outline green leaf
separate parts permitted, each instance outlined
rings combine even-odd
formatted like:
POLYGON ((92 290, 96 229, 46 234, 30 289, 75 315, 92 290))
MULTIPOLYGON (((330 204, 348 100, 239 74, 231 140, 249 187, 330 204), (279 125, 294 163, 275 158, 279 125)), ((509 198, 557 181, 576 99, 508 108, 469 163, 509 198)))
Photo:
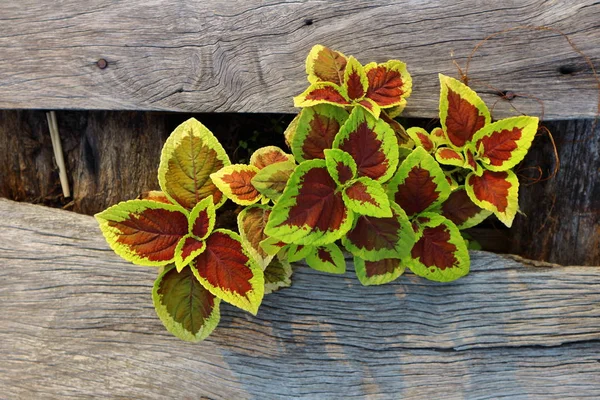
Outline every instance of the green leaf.
POLYGON ((166 329, 175 336, 186 341, 197 342, 207 338, 218 324, 220 319, 219 305, 220 301, 202 286, 196 279, 188 267, 178 273, 172 266, 168 266, 158 277, 155 282, 152 293, 153 302, 156 312, 166 329))
POLYGON ((435 213, 421 213, 418 220, 419 229, 417 233, 416 242, 411 251, 412 258, 407 266, 416 274, 430 280, 441 282, 449 282, 457 279, 469 273, 470 259, 466 245, 458 229, 451 221, 435 213))
POLYGON ((274 201, 277 202, 282 194, 291 175, 296 167, 295 161, 288 161, 286 162, 280 162, 269 165, 263 168, 252 178, 251 183, 257 191, 265 197, 274 201))
POLYGON ((265 279, 265 295, 278 290, 278 289, 291 286, 292 268, 289 261, 275 257, 270 263, 264 271, 265 279))
POLYGON ((343 200, 347 207, 359 215, 365 215, 375 217, 391 217, 392 213, 387 195, 380 183, 364 176, 353 181, 349 182, 343 191, 343 200))
POLYGON ((398 141, 394 132, 382 119, 376 119, 361 108, 355 108, 346 122, 335 137, 333 144, 333 148, 342 150, 351 155, 357 166, 358 176, 365 176, 383 183, 387 181, 394 173, 398 164, 398 141))
POLYGON ((282 240, 283 242, 310 245, 321 245, 332 243, 343 236, 351 228, 353 214, 344 204, 341 194, 336 183, 330 176, 327 170, 325 160, 310 160, 302 163, 297 167, 290 178, 283 194, 274 206, 265 230, 266 235, 282 240))
POLYGON ((132 200, 117 204, 95 215, 104 236, 111 248, 120 256, 126 260, 138 265, 153 266, 163 266, 174 262, 175 254, 175 249, 180 239, 188 233, 188 224, 187 211, 177 205, 166 204, 149 200, 132 200))
POLYGON ((374 285, 379 285, 391 282, 404 273, 405 269, 400 259, 387 258, 376 261, 367 261, 359 257, 354 257, 354 263, 356 274, 360 282, 365 286, 374 285))
POLYGON ((346 263, 342 252, 336 244, 331 243, 324 246, 312 247, 312 251, 306 256, 306 262, 308 266, 316 270, 336 274, 343 274, 346 270, 346 263))
POLYGON ((222 194, 212 182, 210 175, 231 163, 225 151, 215 136, 203 125, 195 119, 191 118, 177 127, 169 137, 163 147, 158 173, 159 183, 162 190, 170 199, 187 209, 192 209, 200 200, 212 195, 217 209, 226 200, 222 194))
POLYGON ((397 172, 388 184, 387 190, 391 200, 393 200, 411 217, 425 211, 431 210, 439 206, 450 194, 450 186, 440 166, 424 148, 420 147, 416 147, 413 151, 401 164, 397 172))
POLYGON ((233 305, 256 315, 264 294, 264 276, 262 268, 257 264, 249 253, 242 245, 239 235, 231 231, 217 228, 206 240, 206 250, 196 257, 191 266, 192 271, 200 283, 214 295, 233 305))
POLYGON ((324 151, 327 169, 330 175, 338 185, 343 185, 350 180, 355 179, 357 172, 357 168, 356 163, 350 154, 338 149, 326 149, 324 151))
POLYGON ((347 61, 347 57, 343 54, 337 51, 332 50, 322 45, 316 44, 311 50, 306 60, 306 71, 309 83, 326 82, 330 82, 339 85, 343 84, 343 77, 347 61))

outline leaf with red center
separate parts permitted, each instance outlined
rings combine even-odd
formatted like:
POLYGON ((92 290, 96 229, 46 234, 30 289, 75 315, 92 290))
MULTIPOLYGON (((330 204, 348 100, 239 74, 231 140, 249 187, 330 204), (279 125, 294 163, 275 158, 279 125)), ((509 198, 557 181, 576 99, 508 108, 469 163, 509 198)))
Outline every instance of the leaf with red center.
POLYGON ((440 282, 447 282, 455 280, 469 273, 470 258, 466 245, 457 227, 449 220, 437 214, 427 213, 422 215, 430 220, 420 224, 416 242, 411 251, 412 258, 408 265, 412 272, 427 279, 440 282))
POLYGON ((297 167, 288 182, 285 191, 274 206, 265 230, 266 234, 288 243, 293 243, 311 245, 321 245, 331 243, 340 238, 351 228, 353 213, 345 206, 337 184, 330 176, 327 170, 325 160, 310 160, 302 163, 297 167))
POLYGON ((398 142, 394 133, 389 126, 382 119, 376 119, 358 107, 352 111, 351 115, 335 137, 333 148, 340 149, 350 154, 355 161, 358 169, 358 176, 365 176, 383 183, 393 175, 397 167, 398 161, 398 142))
POLYGON ((336 274, 343 274, 346 270, 346 263, 341 249, 335 243, 331 243, 324 246, 314 247, 311 248, 312 251, 306 256, 306 262, 308 266, 316 270, 336 274))
POLYGON ((181 239, 178 244, 175 250, 175 263, 177 271, 179 272, 186 266, 190 264, 193 259, 194 259, 206 249, 206 245, 204 240, 200 240, 190 234, 188 234, 181 239))
POLYGON ((398 141, 399 146, 403 147, 412 148, 414 147, 414 143, 412 143, 412 140, 402 125, 397 121, 391 118, 388 112, 390 110, 385 110, 381 112, 380 117, 383 121, 387 123, 394 132, 398 141))
POLYGON ((457 151, 446 147, 442 147, 437 149, 435 153, 435 157, 437 161, 441 164, 462 167, 465 165, 465 159, 463 155, 457 151))
POLYGON ((343 109, 329 105, 320 105, 303 109, 300 115, 295 133, 290 146, 294 156, 298 162, 314 159, 325 159, 324 150, 332 148, 333 142, 336 135, 342 126, 348 118, 348 113, 343 109))
POLYGON ((257 191, 265 197, 274 201, 276 203, 284 190, 291 175, 296 167, 295 161, 286 161, 269 165, 260 170, 252 179, 251 183, 257 191))
POLYGON ((471 89, 456 79, 440 74, 439 77, 441 86, 440 103, 439 102, 441 124, 450 144, 456 148, 462 148, 466 143, 471 142, 474 134, 485 125, 490 123, 491 119, 488 108, 478 95, 471 89))
POLYGON ((225 151, 215 136, 203 125, 195 119, 191 118, 176 128, 167 140, 162 150, 158 173, 159 183, 162 190, 170 199, 187 209, 191 209, 201 200, 211 195, 217 208, 223 204, 226 199, 210 179, 210 175, 224 167, 230 165, 230 161, 225 151))
POLYGON ((370 113, 375 118, 379 118, 381 114, 381 109, 379 105, 372 100, 367 98, 361 100, 354 103, 355 104, 360 106, 370 113))
POLYGON ((212 197, 210 196, 200 202, 193 208, 188 217, 189 233, 193 235, 199 240, 203 240, 211 233, 215 225, 216 217, 215 206, 214 208, 212 197))
POLYGON ((132 200, 117 204, 95 215, 105 238, 116 254, 137 265, 156 266, 163 266, 173 262, 175 255, 175 249, 180 239, 188 233, 188 225, 187 212, 179 206, 167 204, 146 200, 132 200))
POLYGON ((309 253, 313 252, 313 246, 298 245, 294 244, 290 244, 286 255, 286 259, 290 262, 297 262, 307 257, 309 253))
POLYGON ((291 149, 292 147, 292 143, 297 131, 298 125, 301 115, 301 113, 298 113, 290 123, 284 132, 284 137, 286 145, 291 149))
POLYGON ((407 133, 414 142, 416 146, 423 147, 427 152, 431 153, 435 151, 436 147, 434 143, 430 138, 430 136, 425 129, 418 127, 412 127, 407 130, 407 133))
POLYGON ((274 255, 269 255, 259 244, 269 237, 263 232, 271 212, 271 208, 263 205, 254 205, 244 208, 238 215, 237 222, 240 235, 243 244, 245 244, 247 249, 259 266, 264 269, 272 259, 274 255))
POLYGON ((367 261, 359 257, 354 257, 355 272, 361 284, 366 286, 373 285, 379 285, 391 282, 404 273, 405 269, 400 259, 392 258, 387 258, 376 261, 367 261))
POLYGON ((502 222, 508 227, 510 227, 518 209, 518 191, 519 183, 517 177, 512 170, 496 172, 484 170, 480 178, 473 173, 467 176, 465 184, 465 188, 470 199, 477 205, 482 208, 493 212, 498 218, 502 222))
POLYGON ((250 165, 254 166, 260 170, 270 165, 277 163, 289 161, 294 161, 294 157, 290 154, 285 153, 283 150, 276 146, 267 146, 257 149, 252 155, 250 159, 250 165))
POLYGON ((344 87, 349 99, 353 101, 361 100, 365 96, 368 86, 368 81, 363 66, 352 56, 348 58, 344 74, 344 87))
POLYGON ((235 233, 227 230, 217 229, 206 240, 206 250, 197 257, 191 264, 192 271, 201 284, 214 295, 231 304, 256 315, 264 294, 264 276, 262 268, 254 261, 252 257, 242 245, 239 236, 235 233))
POLYGON ((324 150, 327 168, 331 177, 335 180, 337 184, 342 185, 356 177, 357 171, 357 167, 356 163, 350 154, 338 149, 328 149, 324 150))
POLYGON ((436 147, 442 146, 443 145, 447 145, 448 143, 447 139, 442 128, 434 128, 431 132, 429 136, 430 138, 434 143, 436 147))
POLYGON ((343 82, 344 71, 346 67, 347 59, 342 53, 330 49, 321 45, 315 45, 311 50, 306 60, 306 72, 310 83, 323 82, 331 82, 340 86, 343 82))
POLYGON ((329 104, 340 107, 344 107, 350 105, 351 103, 344 87, 341 87, 332 83, 324 82, 319 82, 311 85, 302 93, 294 98, 294 107, 309 107, 321 104, 329 104))
POLYGON ((504 119, 485 126, 474 135, 473 140, 478 151, 478 155, 486 168, 492 171, 505 171, 513 167, 523 160, 529 149, 537 131, 539 119, 535 117, 521 116, 504 119))
POLYGON ((403 258, 407 256, 410 249, 414 243, 414 233, 411 225, 404 211, 395 204, 392 204, 392 217, 380 218, 361 216, 356 217, 352 228, 342 240, 344 247, 356 257, 371 261, 375 261, 387 258, 403 258))
POLYGON ((389 182, 387 188, 389 196, 411 217, 424 211, 432 209, 441 204, 450 195, 450 187, 440 166, 424 148, 420 147, 416 147, 410 155, 403 161, 394 177, 389 182))
POLYGON ((366 177, 361 177, 347 184, 343 191, 343 200, 347 207, 359 215, 365 215, 375 217, 392 217, 392 212, 390 206, 389 200, 383 187, 378 182, 366 177))
POLYGON ((208 337, 220 321, 220 314, 219 310, 220 300, 203 287, 194 276, 190 268, 186 268, 179 273, 170 265, 161 273, 155 281, 152 292, 153 301, 156 312, 166 329, 175 336, 185 341, 198 342, 208 337))
POLYGON ((370 63, 364 67, 368 82, 368 87, 366 97, 372 100, 382 108, 388 108, 396 106, 404 106, 406 102, 406 98, 410 96, 412 88, 412 79, 406 68, 405 63, 397 60, 391 60, 382 64, 370 63))
POLYGON ((405 109, 406 103, 403 103, 403 104, 387 108, 383 111, 386 115, 388 118, 393 119, 399 117, 405 109))
POLYGON ((264 271, 265 283, 265 295, 278 290, 278 289, 291 286, 292 266, 291 268, 291 263, 276 256, 269 264, 264 271))
POLYGON ((276 238, 268 237, 259 243, 260 246, 266 254, 271 255, 275 255, 285 250, 288 244, 276 238))
POLYGON ((465 189, 462 186, 452 192, 446 201, 441 205, 441 214, 455 224, 459 230, 470 228, 478 224, 488 217, 492 212, 481 208, 474 203, 469 197, 465 189))
POLYGON ((168 198, 164 192, 160 191, 153 190, 151 191, 145 192, 140 196, 137 198, 143 200, 148 200, 162 203, 167 204, 173 204, 169 198, 168 198))
POLYGON ((214 183, 225 196, 237 204, 244 205, 250 205, 255 203, 261 199, 261 195, 258 190, 254 187, 251 181, 256 176, 259 171, 257 167, 249 165, 239 164, 235 164, 227 166, 212 174, 210 176, 214 183))
POLYGON ((475 145, 471 143, 467 143, 463 150, 465 161, 463 167, 467 169, 472 170, 477 176, 481 176, 483 172, 483 168, 477 161, 477 153, 475 149, 475 145))

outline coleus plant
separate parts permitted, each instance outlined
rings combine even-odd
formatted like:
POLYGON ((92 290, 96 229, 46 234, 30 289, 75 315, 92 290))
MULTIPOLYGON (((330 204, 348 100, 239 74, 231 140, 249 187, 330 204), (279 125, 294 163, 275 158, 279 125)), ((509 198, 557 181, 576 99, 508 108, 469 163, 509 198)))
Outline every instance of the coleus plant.
POLYGON ((440 75, 440 126, 429 133, 420 127, 406 130, 394 119, 405 106, 413 85, 405 64, 398 60, 362 65, 358 60, 318 44, 310 52, 305 63, 309 87, 293 101, 301 110, 284 133, 291 154, 273 145, 256 150, 248 164, 232 164, 216 137, 195 118, 184 123, 171 134, 162 151, 158 177, 161 191, 151 192, 143 198, 120 203, 96 215, 105 238, 116 253, 135 264, 161 267, 152 292, 156 312, 168 330, 184 340, 197 341, 206 338, 218 324, 221 299, 255 315, 264 295, 291 284, 291 263, 303 260, 312 269, 338 274, 346 272, 345 250, 351 255, 358 280, 365 285, 383 284, 397 279, 407 269, 428 279, 447 283, 469 273, 468 235, 462 232, 494 214, 509 227, 518 209, 518 181, 512 169, 525 157, 537 130, 537 117, 521 116, 492 122, 489 110, 473 90, 453 78, 440 75), (219 209, 228 198, 237 205, 237 233, 228 229, 215 229, 219 209))

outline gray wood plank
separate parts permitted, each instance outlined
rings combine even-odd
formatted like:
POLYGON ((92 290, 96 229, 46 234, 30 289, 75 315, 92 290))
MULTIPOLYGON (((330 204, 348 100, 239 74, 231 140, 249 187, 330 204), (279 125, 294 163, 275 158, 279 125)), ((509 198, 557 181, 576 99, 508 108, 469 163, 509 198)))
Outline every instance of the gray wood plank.
POLYGON ((338 398, 512 398, 541 397, 562 399, 600 397, 600 267, 532 267, 486 252, 472 252, 472 274, 454 284, 433 284, 409 274, 392 284, 363 288, 352 274, 332 277, 298 265, 292 287, 266 297, 256 318, 224 304, 221 323, 210 338, 199 344, 183 343, 166 332, 152 309, 150 292, 155 270, 124 263, 107 247, 92 217, 0 199, 0 376, 0 391, 7 398, 209 398, 213 399, 338 398))
MULTIPOLYGON (((321 43, 355 56, 364 63, 395 58, 406 61, 415 80, 414 91, 406 111, 407 116, 432 117, 437 115, 438 72, 458 76, 453 59, 463 66, 472 48, 487 35, 520 25, 545 25, 562 30, 598 64, 600 53, 600 3, 594 0, 564 1, 537 0, 484 2, 474 0, 452 1, 396 1, 251 0, 239 1, 99 0, 92 3, 75 0, 56 2, 34 0, 0 1, 0 108, 163 110, 193 112, 294 112, 291 97, 305 88, 304 60, 312 44, 321 43)), ((473 88, 489 93, 485 97, 490 105, 496 102, 495 117, 513 115, 512 104, 522 112, 540 115, 540 106, 536 101, 519 96, 510 102, 502 99, 489 85, 501 90, 536 96, 544 102, 546 119, 593 117, 597 111, 597 87, 589 67, 561 36, 553 33, 518 31, 490 40, 474 58, 469 71, 473 88)))

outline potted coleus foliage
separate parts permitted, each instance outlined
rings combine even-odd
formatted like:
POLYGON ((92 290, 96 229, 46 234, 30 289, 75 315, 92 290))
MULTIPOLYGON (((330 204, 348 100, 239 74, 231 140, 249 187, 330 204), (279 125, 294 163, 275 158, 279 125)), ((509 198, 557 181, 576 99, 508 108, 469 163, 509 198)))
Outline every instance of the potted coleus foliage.
POLYGON ((492 214, 509 227, 518 211, 518 180, 512 169, 524 158, 538 129, 537 117, 519 116, 492 122, 489 110, 475 92, 459 81, 440 74, 440 126, 430 133, 418 127, 405 130, 394 118, 402 112, 413 85, 404 63, 396 60, 362 65, 355 59, 317 44, 310 52, 306 64, 309 87, 293 101, 302 110, 284 133, 291 153, 274 146, 259 148, 246 164, 233 164, 213 133, 193 118, 176 128, 163 147, 158 174, 161 191, 150 192, 141 199, 119 203, 96 215, 105 238, 116 253, 134 264, 161 267, 152 292, 156 312, 168 330, 183 340, 196 341, 206 338, 218 324, 221 299, 255 315, 264 295, 291 284, 291 263, 300 261, 317 270, 339 274, 346 272, 344 250, 352 256, 355 273, 363 285, 383 284, 397 279, 407 267, 415 274, 435 281, 448 282, 468 274, 470 264, 467 241, 460 231, 478 224, 492 214), (220 207, 228 199, 238 205, 237 230, 216 228, 220 207))

